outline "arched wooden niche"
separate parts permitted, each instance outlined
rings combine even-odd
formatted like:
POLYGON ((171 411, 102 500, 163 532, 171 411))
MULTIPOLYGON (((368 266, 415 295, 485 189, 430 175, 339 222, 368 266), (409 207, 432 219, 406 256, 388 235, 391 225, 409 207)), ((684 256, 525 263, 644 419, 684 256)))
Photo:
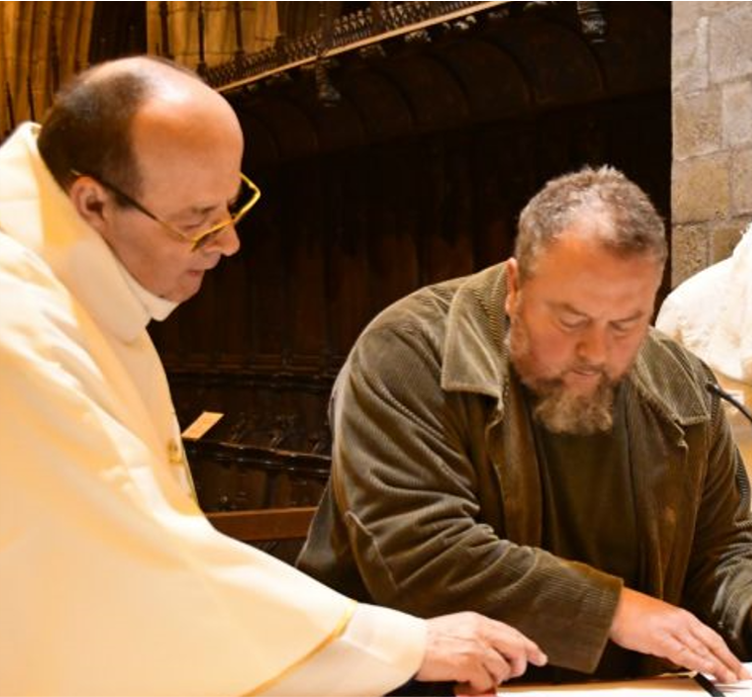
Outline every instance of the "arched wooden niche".
POLYGON ((316 68, 299 69, 253 85, 252 92, 243 87, 226 93, 251 131, 254 120, 262 120, 275 136, 276 152, 259 151, 257 166, 401 137, 462 127, 469 124, 519 118, 568 105, 584 104, 665 88, 669 80, 670 10, 667 3, 642 3, 633 7, 627 2, 614 2, 601 5, 608 26, 605 39, 595 45, 583 34, 574 3, 545 6, 495 19, 481 15, 473 29, 464 32, 436 31, 425 41, 394 39, 384 42, 380 51, 367 55, 344 53, 327 62, 322 72, 341 99, 332 106, 317 99, 316 68))

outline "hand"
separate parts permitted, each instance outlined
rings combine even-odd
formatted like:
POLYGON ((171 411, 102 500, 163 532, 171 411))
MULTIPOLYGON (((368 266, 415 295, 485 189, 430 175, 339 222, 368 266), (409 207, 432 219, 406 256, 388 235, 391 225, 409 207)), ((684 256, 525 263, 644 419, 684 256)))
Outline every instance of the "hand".
POLYGON ((427 620, 428 631, 427 646, 422 665, 416 676, 419 681, 454 681, 463 684, 461 689, 469 694, 495 691, 501 681, 524 674, 529 661, 537 666, 545 665, 547 658, 535 643, 510 626, 472 612, 463 612, 427 620))
POLYGON ((689 612, 665 602, 625 587, 622 591, 611 628, 610 637, 613 641, 624 648, 667 659, 676 665, 688 669, 710 674, 720 681, 730 683, 742 679, 749 679, 749 674, 728 648, 723 639, 689 612))

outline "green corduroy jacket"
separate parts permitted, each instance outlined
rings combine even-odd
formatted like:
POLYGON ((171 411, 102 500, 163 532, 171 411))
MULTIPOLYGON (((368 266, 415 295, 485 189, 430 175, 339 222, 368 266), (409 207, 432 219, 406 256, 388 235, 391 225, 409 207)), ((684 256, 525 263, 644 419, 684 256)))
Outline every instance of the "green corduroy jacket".
MULTIPOLYGON (((533 439, 520 392, 508 378, 507 319, 504 310, 506 279, 504 263, 478 273, 419 290, 383 311, 361 334, 336 382, 331 407, 334 436, 332 476, 299 561, 299 568, 351 596, 427 616, 471 609, 511 624, 539 643, 553 665, 592 673, 605 646, 622 584, 620 579, 583 564, 563 560, 541 549, 542 521, 541 486, 533 439)), ((652 328, 624 385, 628 441, 637 514, 642 591, 690 610, 723 635, 736 654, 748 660, 752 593, 752 523, 748 481, 719 400, 704 388, 713 375, 699 360, 652 328)), ((648 659, 641 668, 646 674, 666 667, 648 659)))

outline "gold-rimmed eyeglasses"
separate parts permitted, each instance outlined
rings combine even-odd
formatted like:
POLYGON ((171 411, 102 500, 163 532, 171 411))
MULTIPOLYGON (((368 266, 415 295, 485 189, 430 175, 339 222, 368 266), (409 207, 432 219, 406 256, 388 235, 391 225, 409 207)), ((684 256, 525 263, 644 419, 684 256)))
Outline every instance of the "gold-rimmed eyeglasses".
POLYGON ((167 231, 183 241, 191 244, 194 251, 204 246, 230 225, 235 226, 251 209, 261 197, 261 193, 258 187, 243 173, 239 174, 241 182, 241 190, 235 200, 228 205, 229 218, 215 224, 207 229, 195 234, 190 234, 180 230, 151 212, 139 202, 105 179, 95 173, 83 172, 74 169, 70 172, 76 177, 88 176, 93 179, 122 199, 125 203, 164 227, 167 231))

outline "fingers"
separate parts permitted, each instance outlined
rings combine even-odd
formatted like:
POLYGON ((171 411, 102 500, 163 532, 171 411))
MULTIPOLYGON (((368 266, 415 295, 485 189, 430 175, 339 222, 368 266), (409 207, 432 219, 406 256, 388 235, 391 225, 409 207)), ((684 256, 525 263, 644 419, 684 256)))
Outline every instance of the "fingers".
POLYGON ((682 667, 710 674, 724 682, 733 682, 746 677, 747 671, 727 647, 721 636, 705 625, 691 613, 668 603, 627 588, 623 587, 611 629, 610 638, 624 648, 665 658, 682 667))
POLYGON ((547 657, 537 644, 515 629, 500 622, 494 622, 488 628, 489 634, 488 638, 491 646, 509 662, 511 669, 510 677, 519 677, 526 671, 528 662, 540 667, 547 663, 547 657))
POLYGON ((495 650, 488 649, 478 663, 472 667, 472 673, 468 675, 462 683, 464 692, 468 694, 495 694, 498 685, 511 677, 511 665, 499 654, 495 650))
POLYGON ((478 630, 484 644, 482 655, 479 657, 480 667, 473 676, 467 678, 464 684, 469 693, 484 693, 490 689, 495 692, 498 685, 507 680, 524 675, 529 662, 539 665, 545 665, 547 658, 537 645, 515 629, 505 624, 477 616, 478 630))
POLYGON ((511 677, 511 666, 499 653, 489 648, 485 648, 482 652, 473 651, 465 653, 455 669, 453 678, 461 686, 461 692, 468 695, 489 694, 495 694, 498 685, 511 677))
POLYGON ((468 683, 458 683, 455 685, 454 692, 456 697, 495 697, 497 694, 497 686, 478 692, 468 683))
MULTIPOLYGON (((490 690, 495 692, 497 685, 513 676, 513 671, 511 662, 488 643, 480 631, 477 637, 452 637, 443 648, 446 653, 446 658, 451 664, 451 673, 447 678, 465 684, 467 693, 484 693, 490 690)), ((522 663, 522 671, 526 667, 526 663, 522 663)))
POLYGON ((703 671, 711 674, 718 679, 724 682, 733 682, 737 680, 749 679, 749 673, 738 659, 730 650, 720 635, 705 625, 698 622, 692 626, 692 638, 702 647, 699 651, 695 645, 694 651, 706 656, 705 660, 713 664, 713 668, 708 668, 703 671))
MULTIPOLYGON (((525 653, 526 660, 536 666, 540 667, 546 665, 548 661, 547 655, 540 649, 538 645, 527 637, 516 631, 522 643, 522 648, 525 653)), ((515 674, 515 678, 519 675, 515 674)))
MULTIPOLYGON (((489 649, 486 654, 483 660, 483 666, 490 680, 491 684, 494 688, 503 682, 518 674, 514 673, 512 664, 506 660, 503 656, 493 649, 489 649)), ((524 672, 526 665, 525 663, 521 671, 524 672)))
POLYGON ((735 682, 746 677, 747 672, 740 662, 728 648, 720 636, 689 613, 682 613, 684 622, 673 628, 674 631, 668 633, 664 638, 665 657, 677 665, 688 669, 710 674, 722 682, 735 682))
POLYGON ((714 659, 705 647, 699 647, 690 646, 690 642, 673 637, 668 637, 664 643, 664 657, 676 665, 689 670, 712 674, 722 680, 726 680, 727 671, 725 667, 714 659))
POLYGON ((428 639, 423 664, 416 676, 418 680, 451 680, 463 684, 463 690, 481 693, 495 689, 501 682, 523 674, 529 662, 539 665, 545 664, 547 658, 536 644, 511 627, 471 612, 465 612, 428 620, 428 639))
POLYGON ((476 650, 465 654, 463 664, 459 669, 458 675, 455 679, 463 686, 462 691, 468 694, 494 694, 498 685, 511 677, 512 671, 510 663, 500 654, 492 648, 484 646, 480 652, 476 650))
POLYGON ((486 690, 479 692, 472 688, 472 686, 468 683, 458 683, 455 685, 454 692, 456 697, 495 697, 497 694, 497 687, 495 686, 486 690))

